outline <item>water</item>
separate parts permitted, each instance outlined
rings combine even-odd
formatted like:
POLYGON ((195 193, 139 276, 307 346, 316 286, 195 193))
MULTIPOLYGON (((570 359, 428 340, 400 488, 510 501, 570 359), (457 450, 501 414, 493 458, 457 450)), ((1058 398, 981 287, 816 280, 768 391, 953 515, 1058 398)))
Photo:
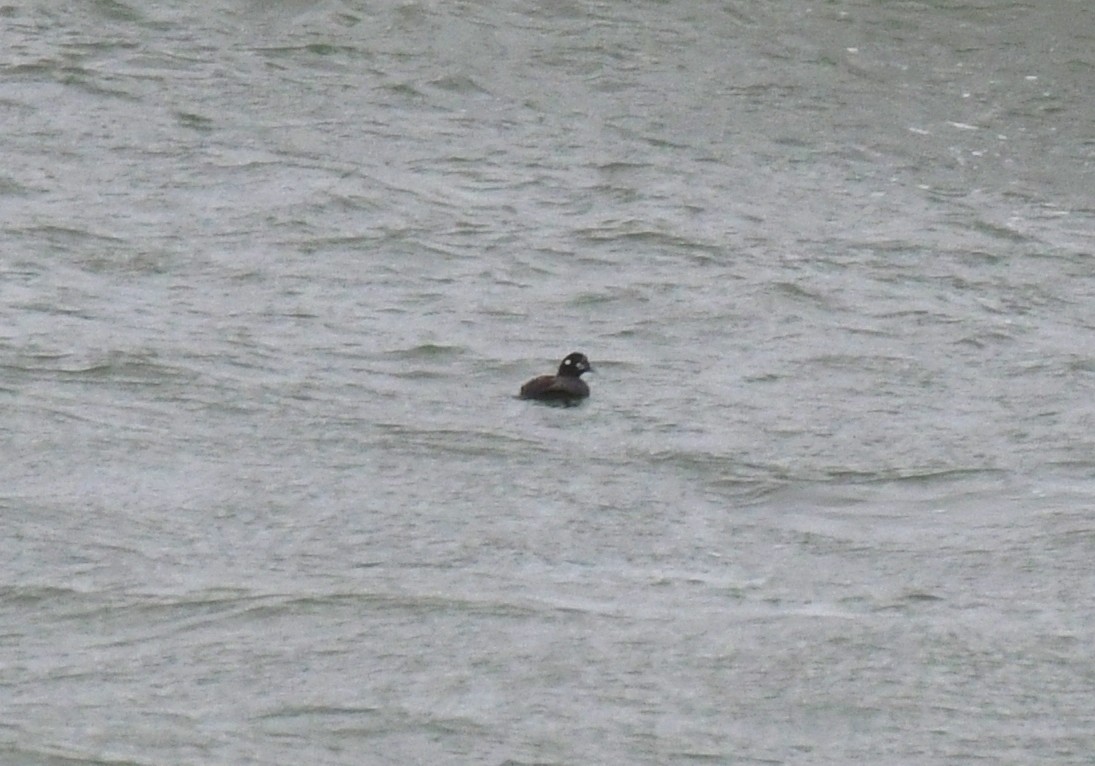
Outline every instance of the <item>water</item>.
POLYGON ((1095 522, 1095 373, 1092 58, 1095 16, 1085 3, 1034 4, 469 3, 309 3, 10 5, 0 8, 0 287, 0 512, 0 761, 13 764, 802 763, 1091 763, 1095 745, 1095 522), (578 349, 593 359, 592 398, 579 409, 545 408, 513 398, 520 384, 578 349))

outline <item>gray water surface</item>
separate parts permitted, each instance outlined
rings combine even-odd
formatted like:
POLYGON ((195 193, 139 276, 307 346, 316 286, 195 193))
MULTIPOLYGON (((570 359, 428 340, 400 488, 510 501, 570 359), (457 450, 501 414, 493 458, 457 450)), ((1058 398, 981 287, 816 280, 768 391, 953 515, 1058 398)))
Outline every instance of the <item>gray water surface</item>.
POLYGON ((1095 9, 1083 2, 1012 3, 484 2, 433 3, 19 4, 0 7, 0 756, 4 764, 840 764, 1095 763, 1095 99, 1095 9), (591 400, 573 409, 516 400, 520 384, 578 349, 592 358, 591 400))

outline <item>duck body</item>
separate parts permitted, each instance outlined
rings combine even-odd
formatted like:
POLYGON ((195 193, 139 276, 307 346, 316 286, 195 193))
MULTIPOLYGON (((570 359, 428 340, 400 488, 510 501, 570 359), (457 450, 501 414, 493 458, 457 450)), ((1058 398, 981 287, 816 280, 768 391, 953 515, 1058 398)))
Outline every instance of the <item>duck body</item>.
POLYGON ((560 364, 557 374, 540 376, 526 382, 520 389, 520 398, 568 404, 573 404, 590 396, 589 386, 580 378, 583 373, 592 371, 592 367, 584 354, 575 352, 568 355, 560 364))

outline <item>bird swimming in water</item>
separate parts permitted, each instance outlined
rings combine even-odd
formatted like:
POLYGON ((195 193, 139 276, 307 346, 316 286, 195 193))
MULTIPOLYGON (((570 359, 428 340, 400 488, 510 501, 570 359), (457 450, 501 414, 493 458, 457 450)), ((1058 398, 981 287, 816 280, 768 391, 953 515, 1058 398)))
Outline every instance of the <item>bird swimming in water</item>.
POLYGON ((590 387, 580 378, 583 373, 593 371, 588 359, 584 354, 576 352, 568 355, 561 362, 556 375, 542 375, 527 382, 520 388, 520 398, 569 404, 574 404, 590 395, 590 387))

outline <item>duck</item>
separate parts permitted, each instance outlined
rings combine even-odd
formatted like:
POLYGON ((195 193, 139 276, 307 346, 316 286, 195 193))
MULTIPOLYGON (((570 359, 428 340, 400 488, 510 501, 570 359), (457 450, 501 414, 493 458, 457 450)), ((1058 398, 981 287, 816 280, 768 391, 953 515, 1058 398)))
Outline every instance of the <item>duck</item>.
POLYGON ((520 388, 520 398, 569 404, 574 404, 590 396, 590 388, 581 378, 581 374, 594 371, 585 353, 574 352, 567 355, 561 362, 556 375, 542 375, 528 381, 520 388))

